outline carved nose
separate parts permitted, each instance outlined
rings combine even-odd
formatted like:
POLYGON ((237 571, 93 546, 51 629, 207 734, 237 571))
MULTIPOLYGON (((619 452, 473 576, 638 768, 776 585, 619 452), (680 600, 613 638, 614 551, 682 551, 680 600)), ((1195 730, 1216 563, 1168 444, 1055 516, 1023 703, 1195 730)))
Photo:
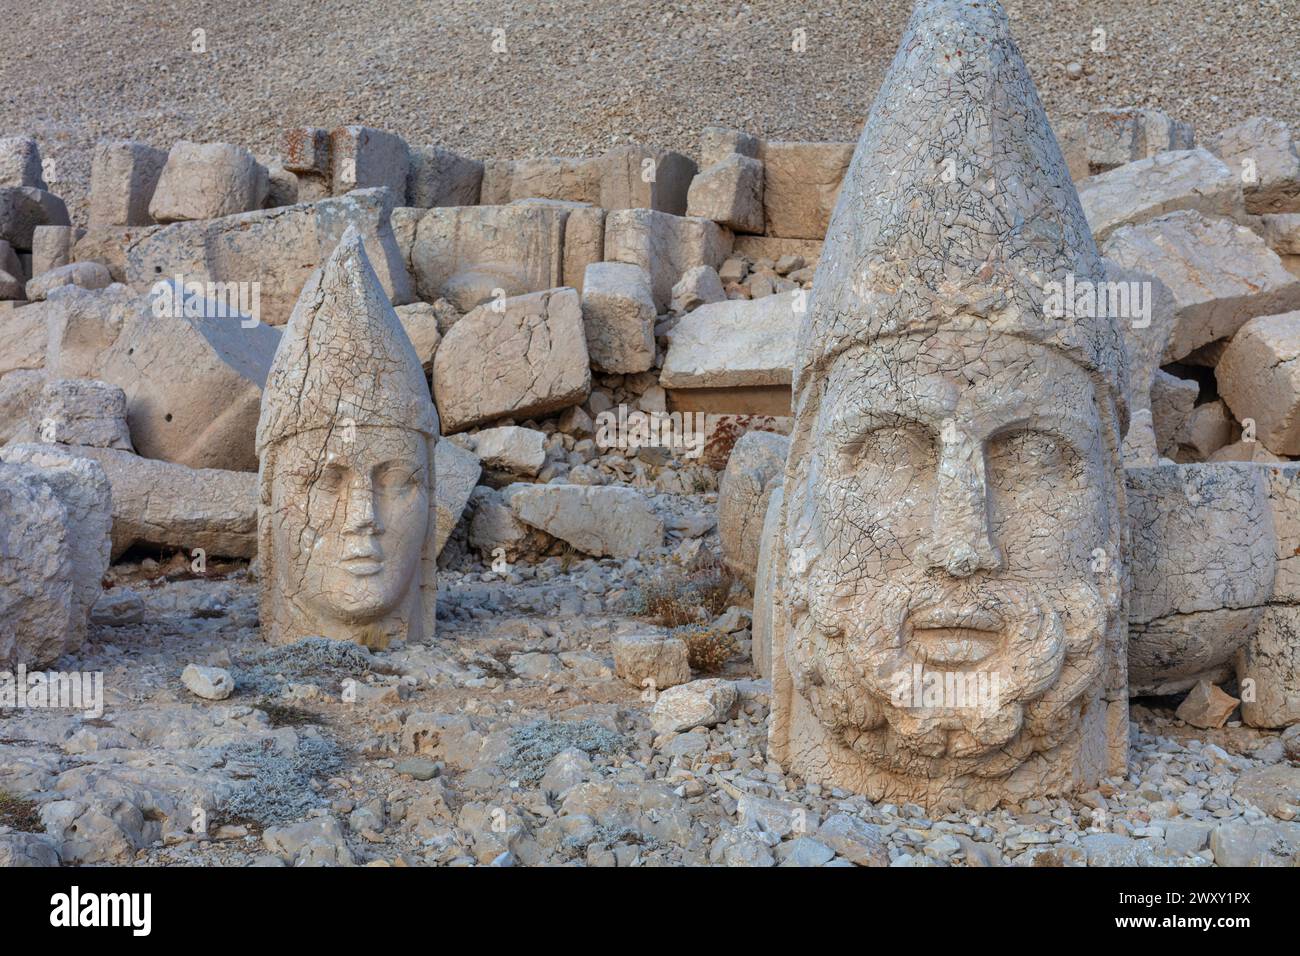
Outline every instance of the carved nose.
POLYGON ((998 571, 1004 567, 1004 558, 994 539, 991 524, 982 444, 959 433, 943 441, 939 467, 930 538, 925 547, 923 557, 928 568, 943 571, 954 577, 965 578, 979 571, 998 571))
POLYGON ((367 482, 355 482, 350 488, 346 506, 347 510, 343 530, 343 534, 377 533, 381 530, 377 521, 373 487, 367 482))

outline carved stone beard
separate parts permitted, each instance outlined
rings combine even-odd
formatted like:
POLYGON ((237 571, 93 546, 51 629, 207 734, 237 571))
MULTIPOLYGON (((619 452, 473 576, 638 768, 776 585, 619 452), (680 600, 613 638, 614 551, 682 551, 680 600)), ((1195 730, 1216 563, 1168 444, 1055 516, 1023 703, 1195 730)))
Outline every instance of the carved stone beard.
POLYGON ((1079 736, 1083 709, 1098 705, 1106 640, 1120 606, 1119 584, 1112 573, 1103 587, 1083 579, 1063 586, 1055 595, 1038 585, 1000 580, 873 584, 836 575, 824 561, 810 571, 803 587, 807 607, 792 614, 786 652, 794 687, 829 734, 874 765, 897 774, 930 780, 945 776, 1000 777, 1010 773, 1033 754, 1050 751, 1079 736), (933 620, 979 625, 991 650, 976 663, 931 662, 912 622, 922 614, 933 620), (948 679, 948 695, 957 681, 965 681, 966 695, 934 705, 916 691, 930 675, 948 679))

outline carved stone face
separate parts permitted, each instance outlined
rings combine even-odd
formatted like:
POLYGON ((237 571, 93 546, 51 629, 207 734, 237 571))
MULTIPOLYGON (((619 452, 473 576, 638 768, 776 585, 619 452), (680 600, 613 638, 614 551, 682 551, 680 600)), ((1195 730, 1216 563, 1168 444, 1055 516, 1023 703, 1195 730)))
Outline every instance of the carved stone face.
POLYGON ((337 627, 373 624, 391 615, 403 616, 413 588, 418 587, 422 553, 428 531, 430 467, 427 439, 415 431, 390 427, 354 427, 343 423, 332 429, 303 432, 283 440, 276 452, 271 508, 274 573, 283 597, 314 618, 324 636, 339 636, 337 627))
POLYGON ((908 786, 867 781, 878 770, 891 779, 946 780, 1007 775, 1032 756, 1081 739, 1080 721, 1097 718, 1107 636, 1120 604, 1114 471, 1090 374, 1056 351, 1015 338, 954 330, 887 339, 841 354, 829 372, 805 456, 786 485, 791 614, 786 657, 795 689, 830 738, 860 758, 862 781, 840 781, 869 792, 908 792, 908 786))

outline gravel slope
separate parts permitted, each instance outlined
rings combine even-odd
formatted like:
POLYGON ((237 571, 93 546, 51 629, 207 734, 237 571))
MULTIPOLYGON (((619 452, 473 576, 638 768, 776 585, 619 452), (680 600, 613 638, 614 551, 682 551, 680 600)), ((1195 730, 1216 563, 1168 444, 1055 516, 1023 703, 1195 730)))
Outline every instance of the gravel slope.
MULTIPOLYGON (((594 153, 629 138, 695 152, 700 126, 726 122, 769 137, 852 139, 866 113, 911 7, 911 0, 673 3, 607 0, 544 2, 373 0, 367 3, 168 0, 120 4, 104 0, 0 0, 6 38, 0 56, 0 135, 32 132, 56 163, 57 190, 79 211, 87 185, 90 147, 102 137, 134 137, 165 147, 178 138, 231 141, 274 155, 283 127, 363 122, 399 132, 415 143, 438 142, 477 157, 594 153), (190 52, 194 29, 206 30, 207 53, 190 52), (492 29, 505 30, 506 54, 492 53, 492 29), (807 50, 791 52, 792 30, 806 29, 807 50)), ((1053 119, 1077 117, 1096 105, 1154 105, 1212 132, 1262 111, 1299 125, 1300 0, 1004 0, 1022 49, 1053 119), (1089 52, 1095 26, 1107 30, 1107 53, 1089 52), (1070 62, 1084 66, 1082 79, 1067 77, 1070 62)))

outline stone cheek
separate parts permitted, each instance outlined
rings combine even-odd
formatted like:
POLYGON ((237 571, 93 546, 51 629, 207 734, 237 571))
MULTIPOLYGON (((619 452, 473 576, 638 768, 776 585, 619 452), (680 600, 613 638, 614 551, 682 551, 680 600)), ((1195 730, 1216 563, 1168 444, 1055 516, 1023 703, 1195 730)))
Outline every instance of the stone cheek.
POLYGON ((278 443, 263 463, 262 543, 265 547, 263 615, 269 641, 278 645, 317 635, 383 648, 393 640, 419 640, 431 637, 435 586, 433 575, 433 442, 418 432, 398 428, 357 426, 343 421, 333 428, 298 433, 278 443))
POLYGON ((887 341, 843 354, 830 371, 801 442, 798 426, 786 481, 784 577, 773 640, 774 754, 791 771, 879 799, 911 800, 931 807, 990 805, 998 800, 1069 791, 1108 772, 1125 724, 1107 711, 1124 706, 1121 544, 1114 442, 1108 442, 1091 376, 1058 352, 1014 337, 944 332, 887 341))

